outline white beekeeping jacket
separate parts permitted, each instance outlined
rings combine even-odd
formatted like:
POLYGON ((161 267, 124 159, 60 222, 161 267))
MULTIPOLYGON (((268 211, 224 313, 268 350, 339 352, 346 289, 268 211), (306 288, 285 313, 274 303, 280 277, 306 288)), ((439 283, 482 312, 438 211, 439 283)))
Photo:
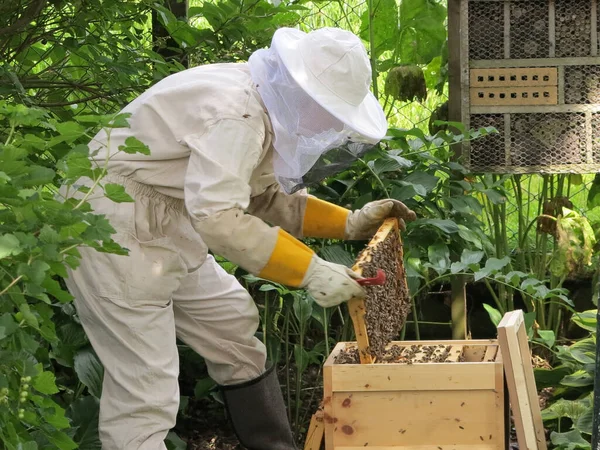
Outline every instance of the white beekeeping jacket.
POLYGON ((132 114, 129 120, 130 128, 118 128, 110 130, 110 139, 105 131, 99 132, 89 145, 94 160, 102 165, 110 151, 109 173, 125 176, 152 187, 163 194, 184 200, 193 224, 210 249, 241 265, 251 272, 258 272, 270 255, 277 239, 277 229, 239 213, 248 212, 266 221, 280 226, 295 236, 300 237, 305 204, 305 191, 289 196, 279 190, 273 171, 272 127, 265 108, 254 86, 246 64, 217 64, 192 68, 170 76, 160 81, 124 108, 122 112, 132 114), (117 150, 132 135, 150 147, 151 155, 129 154, 117 150))

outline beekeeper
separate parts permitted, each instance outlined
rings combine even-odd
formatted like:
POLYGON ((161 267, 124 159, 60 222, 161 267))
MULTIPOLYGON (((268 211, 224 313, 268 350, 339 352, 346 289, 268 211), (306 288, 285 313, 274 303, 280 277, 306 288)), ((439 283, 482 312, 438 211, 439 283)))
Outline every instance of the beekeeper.
POLYGON ((130 251, 128 257, 81 249, 81 264, 67 279, 82 325, 105 368, 100 410, 100 435, 104 450, 165 449, 163 441, 175 423, 179 402, 177 337, 205 358, 210 376, 221 386, 229 417, 242 444, 249 449, 295 449, 276 373, 267 367, 265 346, 255 336, 259 322, 258 310, 248 292, 207 253, 209 249, 259 277, 308 291, 318 304, 328 308, 364 294, 355 273, 344 266, 324 261, 297 238, 310 237, 358 240, 370 238, 384 219, 393 216, 412 221, 415 214, 399 201, 382 199, 353 212, 307 195, 303 187, 337 170, 379 142, 388 129, 381 106, 370 92, 371 68, 364 46, 353 33, 328 27, 307 33, 285 27, 276 31, 270 48, 255 52, 245 64, 217 64, 191 68, 163 79, 123 109, 130 114, 130 127, 100 132, 89 145, 95 161, 110 166, 103 183, 121 183, 135 202, 118 203, 92 194, 91 204, 97 214, 105 214, 115 229, 115 240, 130 251), (118 152, 131 135, 149 146, 151 155, 118 152))

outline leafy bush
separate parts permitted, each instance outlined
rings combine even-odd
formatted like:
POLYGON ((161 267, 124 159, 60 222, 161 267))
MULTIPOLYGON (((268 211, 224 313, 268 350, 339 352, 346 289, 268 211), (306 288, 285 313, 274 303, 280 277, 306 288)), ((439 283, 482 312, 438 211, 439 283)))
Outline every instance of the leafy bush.
MULTIPOLYGON (((45 110, 1 101, 0 106, 0 221, 0 401, 0 441, 5 449, 30 449, 54 447, 66 450, 76 448, 78 443, 97 438, 90 428, 97 427, 97 399, 100 393, 102 369, 76 319, 71 296, 62 286, 61 279, 67 276, 67 267, 74 268, 78 265, 80 247, 87 246, 102 252, 126 254, 125 250, 111 239, 114 230, 105 217, 92 213, 85 193, 82 198, 64 200, 56 187, 73 191, 80 177, 87 177, 99 184, 105 172, 105 167, 94 167, 89 159, 87 146, 77 142, 90 139, 89 131, 101 125, 107 127, 127 126, 126 117, 80 116, 78 122, 61 122, 45 110), (85 386, 76 381, 73 370, 94 397, 83 396, 85 386), (61 381, 71 385, 61 387, 61 381)), ((117 201, 131 201, 121 186, 106 183, 103 187, 108 196, 117 201)), ((133 153, 140 147, 136 145, 121 150, 133 153)))

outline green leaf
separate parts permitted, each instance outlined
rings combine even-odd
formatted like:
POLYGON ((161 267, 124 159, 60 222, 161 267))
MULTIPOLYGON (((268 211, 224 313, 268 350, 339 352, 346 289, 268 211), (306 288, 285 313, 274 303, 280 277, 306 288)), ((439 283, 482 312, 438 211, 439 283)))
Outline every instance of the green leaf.
POLYGON ((101 450, 101 443, 99 437, 98 427, 99 415, 99 400, 92 396, 85 396, 77 399, 71 404, 68 411, 68 415, 71 419, 73 423, 73 427, 76 431, 73 438, 81 450, 101 450))
POLYGON ((50 434, 46 434, 47 439, 59 449, 62 450, 73 450, 77 448, 77 444, 65 433, 61 431, 56 431, 50 434))
POLYGON ((59 391, 56 385, 55 376, 52 372, 45 371, 33 378, 32 382, 32 386, 40 393, 49 395, 58 393, 59 391))
POLYGON ((446 8, 439 3, 429 0, 403 0, 400 4, 400 38, 397 45, 399 51, 400 61, 404 64, 428 64, 441 53, 447 38, 447 31, 445 26, 446 8))
POLYGON ((47 224, 45 224, 40 231, 39 237, 40 241, 47 243, 55 244, 60 242, 60 237, 57 231, 47 224))
POLYGON ((118 147, 119 151, 122 151, 128 154, 132 154, 139 153, 146 155, 150 155, 150 151, 149 147, 136 138, 131 136, 125 139, 125 145, 121 145, 118 147))
POLYGON ((561 384, 572 387, 586 387, 594 385, 594 379, 592 375, 584 370, 579 370, 572 374, 565 377, 561 380, 561 384))
POLYGON ((102 382, 104 373, 104 369, 100 361, 93 350, 88 348, 80 351, 75 355, 74 362, 75 371, 80 380, 96 398, 100 398, 102 387, 102 382))
POLYGON ((15 321, 10 313, 5 313, 0 316, 0 341, 4 339, 12 334, 19 328, 17 322, 15 321))
POLYGON ((547 347, 552 348, 554 345, 556 338, 553 330, 539 330, 538 333, 542 341, 547 347))
POLYGON ((494 189, 487 189, 483 191, 483 192, 493 204, 497 204, 496 205, 505 203, 507 199, 506 198, 506 197, 494 189))
POLYGON ((493 258, 488 259, 484 268, 476 272, 474 276, 474 280, 477 281, 496 273, 501 270, 509 264, 510 264, 510 258, 511 257, 507 256, 501 259, 493 258))
POLYGON ((365 41, 371 43, 371 52, 377 57, 387 50, 393 50, 397 38, 398 28, 398 8, 395 0, 372 0, 371 23, 369 19, 369 12, 368 7, 361 16, 361 26, 359 35, 365 41), (373 43, 371 40, 371 30, 373 34, 373 43))
POLYGON ((198 380, 195 386, 194 391, 194 395, 196 399, 202 399, 208 397, 211 390, 216 386, 216 382, 212 378, 208 377, 205 377, 198 380))
POLYGON ((436 243, 428 247, 428 259, 431 264, 431 267, 440 275, 444 274, 450 267, 450 252, 448 246, 444 243, 436 243))
POLYGON ((15 256, 21 253, 21 246, 19 241, 14 235, 10 234, 3 234, 0 238, 0 260, 9 256, 15 256))
POLYGON ((166 443, 167 450, 184 450, 188 447, 186 442, 181 439, 174 431, 169 431, 165 440, 165 445, 166 443))
POLYGON ((500 311, 485 303, 483 303, 483 306, 486 310, 487 311, 490 318, 495 327, 499 327, 498 326, 502 319, 502 315, 500 311))
POLYGON ((464 249, 461 256, 461 262, 466 265, 477 264, 482 260, 485 255, 486 254, 482 251, 473 251, 468 249, 464 249))
POLYGON ((321 257, 327 261, 338 264, 344 265, 348 267, 352 267, 355 261, 351 254, 338 244, 323 247, 321 251, 321 257))
POLYGON ((111 200, 118 203, 125 202, 134 202, 134 199, 126 193, 124 186, 117 184, 111 183, 104 185, 104 191, 106 196, 111 200))
POLYGON ((312 306, 313 302, 309 300, 309 296, 299 292, 295 291, 294 296, 293 308, 294 314, 301 326, 305 326, 310 318, 312 313, 312 306))
POLYGON ((562 450, 590 449, 591 449, 591 445, 581 436, 580 432, 576 430, 574 430, 564 433, 551 432, 551 442, 562 450))
POLYGON ((595 175, 593 183, 590 187, 588 193, 587 205, 588 209, 593 209, 600 206, 600 173, 595 175))
POLYGON ((573 315, 571 320, 577 325, 582 328, 591 332, 596 332, 597 326, 597 310, 590 310, 583 312, 575 312, 573 315))
POLYGON ((419 219, 413 222, 415 226, 430 225, 435 227, 448 234, 457 233, 459 229, 458 225, 454 222, 450 220, 444 219, 419 219))

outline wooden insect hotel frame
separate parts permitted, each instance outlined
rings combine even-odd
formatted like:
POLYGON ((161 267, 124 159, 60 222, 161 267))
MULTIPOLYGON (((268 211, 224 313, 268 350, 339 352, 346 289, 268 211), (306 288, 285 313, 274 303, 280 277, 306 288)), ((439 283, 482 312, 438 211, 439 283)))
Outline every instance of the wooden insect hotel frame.
POLYGON ((472 172, 515 173, 592 173, 600 170, 600 47, 598 36, 598 0, 449 0, 450 96, 450 119, 463 122, 467 128, 495 127, 499 133, 464 144, 462 151, 466 164, 472 172))

